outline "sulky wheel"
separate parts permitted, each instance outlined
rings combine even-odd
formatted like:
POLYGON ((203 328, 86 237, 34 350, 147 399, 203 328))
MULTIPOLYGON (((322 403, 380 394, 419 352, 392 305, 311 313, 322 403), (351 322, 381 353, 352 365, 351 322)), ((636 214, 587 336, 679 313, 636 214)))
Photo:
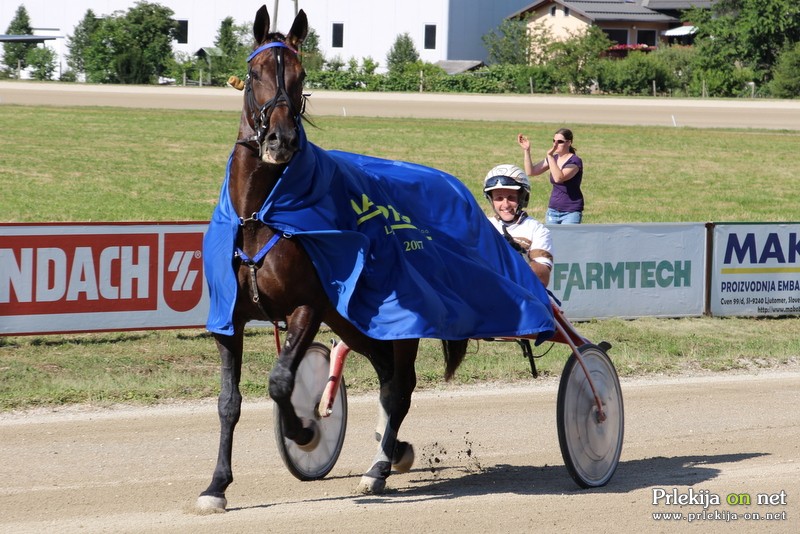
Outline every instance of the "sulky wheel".
POLYGON ((613 364, 604 350, 595 344, 585 344, 579 348, 580 353, 602 405, 605 416, 605 421, 599 421, 597 405, 585 372, 578 359, 574 354, 570 356, 561 375, 557 403, 557 423, 560 448, 567 470, 575 482, 583 488, 600 487, 608 483, 617 468, 622 448, 624 429, 624 415, 622 394, 618 377, 613 364))
POLYGON ((297 371, 291 401, 297 414, 301 419, 312 421, 319 433, 318 439, 313 440, 313 449, 303 448, 284 436, 278 404, 274 404, 273 416, 275 437, 282 460, 292 475, 303 481, 320 479, 326 476, 334 466, 342 449, 346 431, 347 415, 347 400, 344 379, 340 384, 336 395, 332 414, 327 417, 320 417, 317 412, 317 407, 329 378, 330 350, 322 344, 314 342, 307 350, 297 371))

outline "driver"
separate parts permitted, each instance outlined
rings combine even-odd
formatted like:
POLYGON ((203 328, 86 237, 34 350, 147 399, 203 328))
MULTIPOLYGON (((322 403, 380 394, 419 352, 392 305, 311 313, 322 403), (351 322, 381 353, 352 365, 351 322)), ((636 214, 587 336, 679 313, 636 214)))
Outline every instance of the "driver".
POLYGON ((488 219, 504 236, 515 250, 519 251, 527 260, 531 268, 546 288, 548 284, 553 266, 552 243, 549 230, 542 224, 527 214, 524 210, 527 206, 530 195, 529 177, 517 166, 509 164, 503 164, 495 167, 488 172, 484 180, 483 192, 491 204, 494 214, 488 219))

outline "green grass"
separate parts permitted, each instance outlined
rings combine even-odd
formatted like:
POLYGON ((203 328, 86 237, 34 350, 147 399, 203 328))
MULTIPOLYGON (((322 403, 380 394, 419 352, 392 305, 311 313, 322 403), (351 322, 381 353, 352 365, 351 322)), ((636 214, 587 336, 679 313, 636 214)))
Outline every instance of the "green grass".
MULTIPOLYGON (((212 337, 201 329, 118 333, 0 337, 0 411, 74 403, 106 404, 125 402, 151 404, 173 399, 196 399, 216 396, 219 388, 218 356, 212 337)), ((607 340, 613 344, 610 354, 621 377, 676 374, 683 372, 749 370, 791 366, 795 368, 800 354, 800 318, 764 319, 733 318, 659 319, 646 318, 631 321, 609 320, 586 322, 578 325, 581 334, 596 342, 607 340)), ((531 380, 530 366, 515 343, 472 341, 467 355, 454 380, 458 384, 531 380)), ((275 360, 276 350, 271 327, 247 329, 241 388, 247 399, 267 397, 268 374, 275 360)), ((417 362, 418 390, 442 385, 443 361, 438 340, 423 340, 417 362)), ((345 373, 350 392, 377 391, 377 378, 366 359, 354 354, 348 360, 345 373)), ((546 343, 534 349, 540 374, 545 377, 558 377, 570 353, 566 345, 546 343)), ((324 329, 316 338, 327 344, 334 336, 324 329)))
MULTIPOLYGON (((236 136, 238 112, 0 106, 0 222, 27 222, 208 220, 216 202, 228 155, 236 136)), ((738 221, 768 222, 800 220, 800 158, 799 132, 583 125, 573 123, 575 145, 585 162, 586 223, 738 221)), ((212 338, 202 330, 15 337, 0 337, 0 410, 73 403, 154 402, 215 396, 218 390, 218 358, 212 338)), ((758 368, 795 364, 800 354, 800 319, 695 318, 592 321, 577 325, 583 335, 595 341, 608 340, 614 345, 611 354, 621 376, 758 368)), ((319 146, 420 163, 445 170, 461 178, 488 210, 479 189, 483 177, 496 163, 521 163, 515 135, 522 131, 532 139, 535 157, 546 148, 556 126, 504 122, 316 117, 306 133, 319 146)), ((530 369, 515 343, 474 343, 456 378, 457 383, 529 380, 530 369)), ((271 329, 250 329, 247 335, 242 387, 247 397, 266 397, 267 376, 276 356, 271 329)), ((440 386, 443 367, 438 342, 424 340, 418 361, 419 388, 440 386)), ((375 390, 375 374, 363 357, 352 356, 345 371, 351 391, 375 390)), ((539 370, 546 376, 558 376, 569 352, 563 345, 537 347, 539 370)), ((531 213, 542 219, 550 189, 545 177, 533 182, 531 213)), ((327 343, 333 335, 322 331, 317 338, 327 343)))
MULTIPOLYGON (((217 199, 225 164, 236 135, 239 114, 233 112, 0 106, 0 188, 0 222, 163 220, 207 220, 217 199)), ((789 156, 800 152, 800 132, 619 126, 572 125, 576 146, 585 163, 584 191, 587 198, 586 223, 636 222, 781 221, 798 219, 800 159, 789 156)), ((480 186, 485 173, 498 163, 521 163, 521 153, 514 139, 522 130, 532 139, 534 158, 545 152, 554 125, 475 121, 318 117, 306 128, 309 139, 324 148, 345 150, 430 165, 458 176, 483 203, 480 186)), ((533 179, 531 212, 542 219, 551 186, 544 175, 533 179)))

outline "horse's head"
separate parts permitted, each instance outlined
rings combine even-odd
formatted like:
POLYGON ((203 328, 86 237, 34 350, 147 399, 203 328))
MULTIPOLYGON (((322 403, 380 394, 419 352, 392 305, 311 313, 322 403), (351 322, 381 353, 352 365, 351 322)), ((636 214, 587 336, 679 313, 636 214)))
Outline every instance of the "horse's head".
POLYGON ((300 10, 294 21, 290 31, 285 37, 281 34, 269 32, 270 21, 266 6, 261 6, 256 15, 253 27, 256 46, 248 59, 248 75, 246 79, 242 128, 246 126, 254 132, 246 141, 257 143, 257 153, 261 160, 270 164, 287 164, 299 147, 300 139, 299 130, 304 106, 303 85, 305 73, 298 56, 299 47, 307 36, 308 22, 304 11, 300 10))

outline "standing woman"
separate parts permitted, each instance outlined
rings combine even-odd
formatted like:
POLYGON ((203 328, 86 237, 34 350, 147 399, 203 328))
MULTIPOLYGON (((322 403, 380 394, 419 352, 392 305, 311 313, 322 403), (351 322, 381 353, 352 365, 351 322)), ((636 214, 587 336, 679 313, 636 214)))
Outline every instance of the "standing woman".
POLYGON ((519 134, 517 140, 524 153, 524 166, 526 174, 530 176, 538 176, 549 169, 552 190, 545 219, 546 224, 579 224, 582 220, 582 214, 584 207, 584 199, 581 189, 581 184, 583 172, 583 163, 573 147, 573 134, 571 130, 563 128, 555 131, 552 147, 547 151, 544 159, 534 165, 530 151, 530 142, 525 135, 519 134))

